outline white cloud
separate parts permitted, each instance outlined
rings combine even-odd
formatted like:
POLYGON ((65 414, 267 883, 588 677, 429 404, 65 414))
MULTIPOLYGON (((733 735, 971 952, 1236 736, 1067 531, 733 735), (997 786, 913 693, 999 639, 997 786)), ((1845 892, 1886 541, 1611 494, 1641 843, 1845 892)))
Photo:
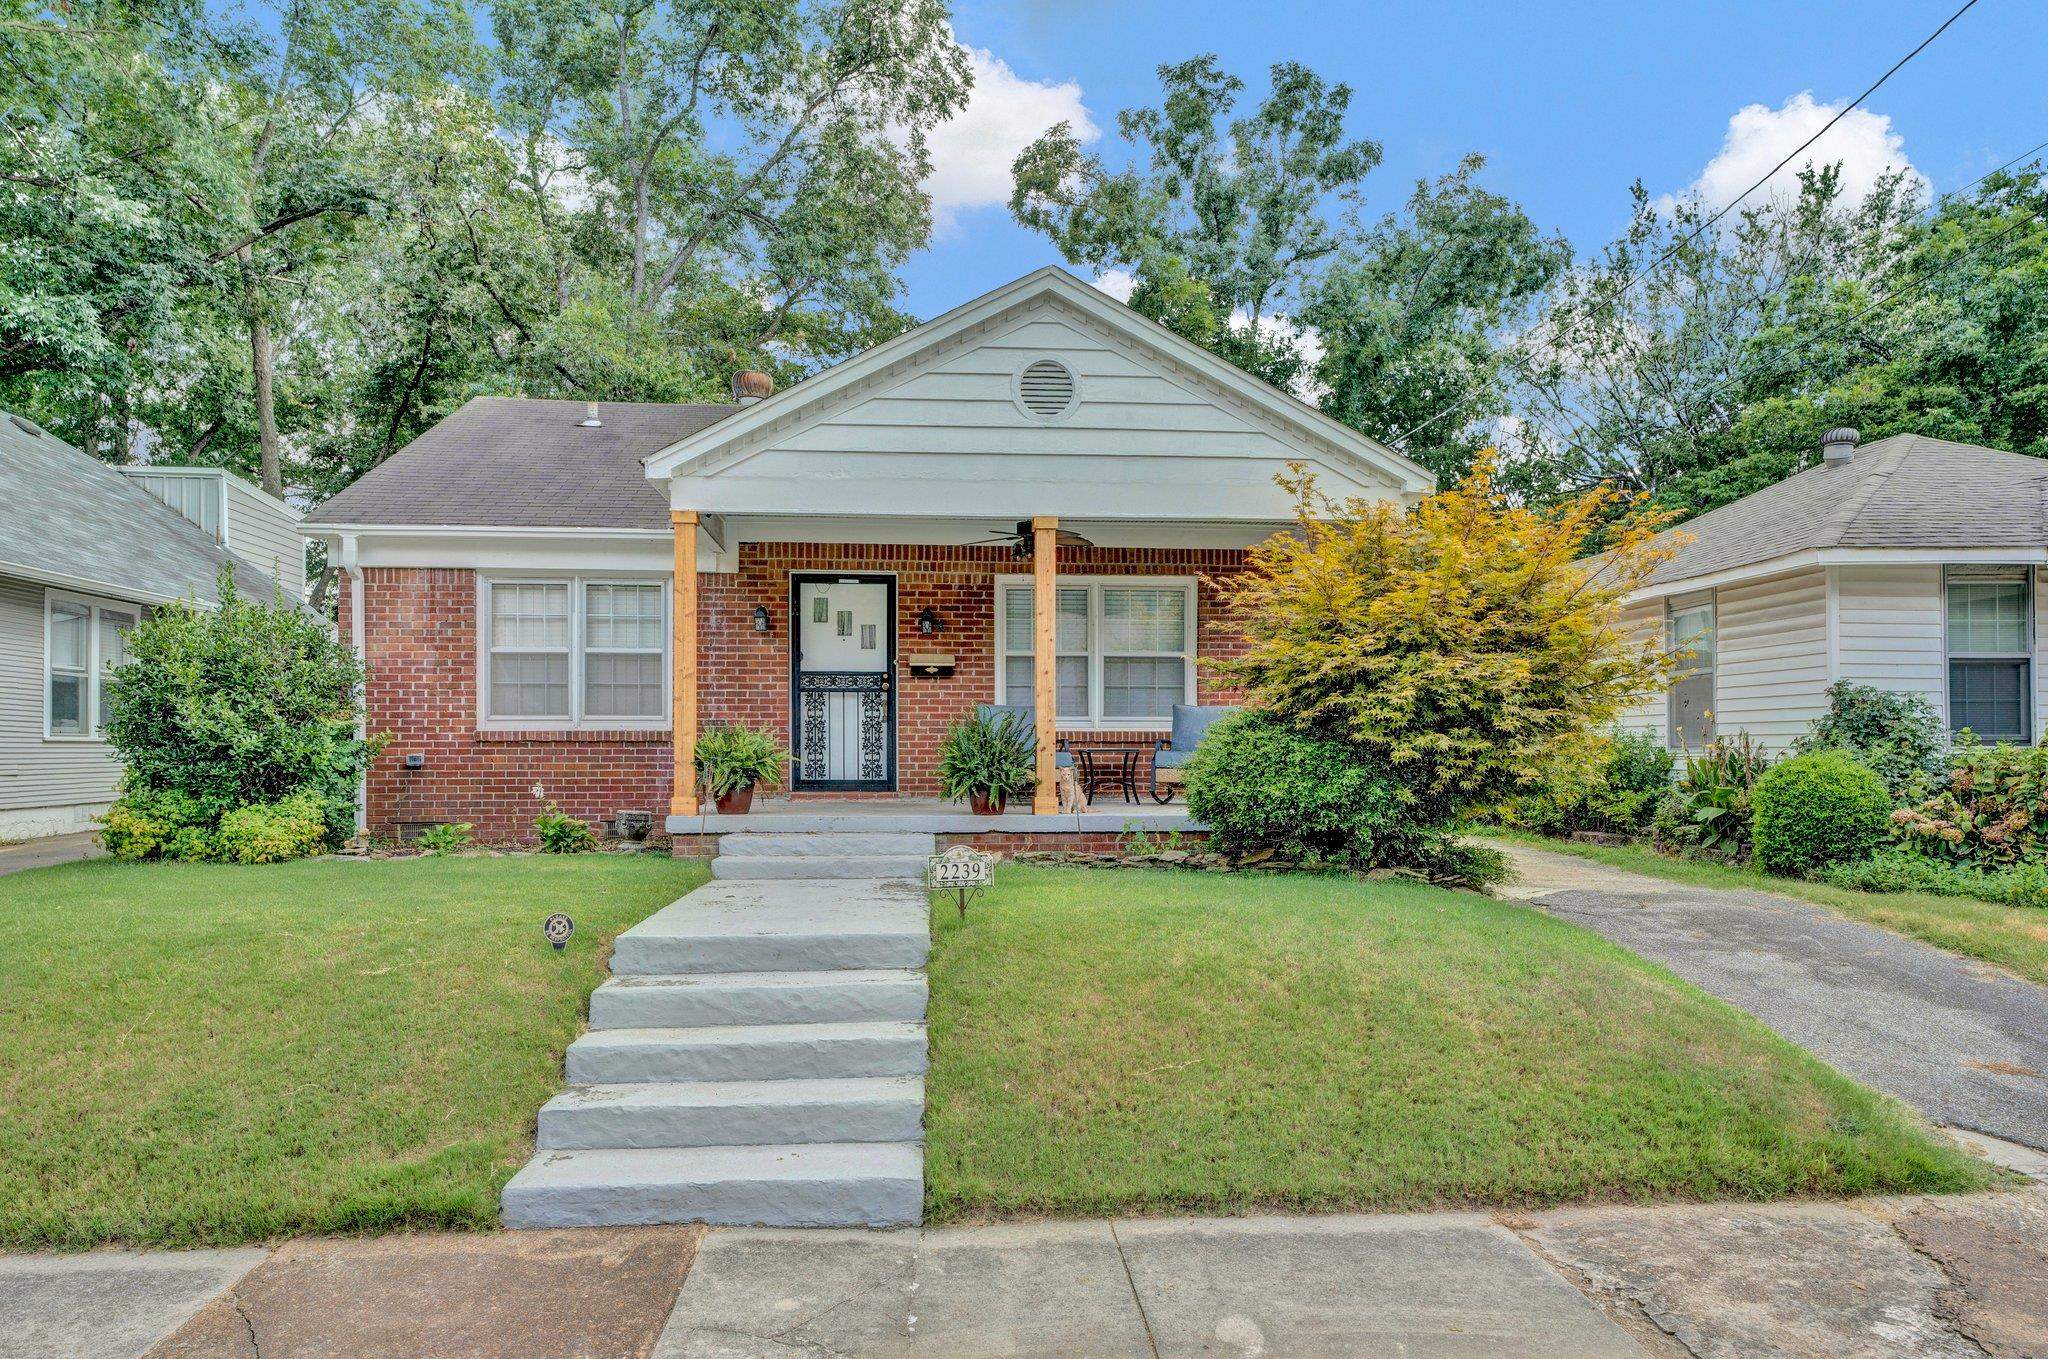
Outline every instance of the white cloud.
POLYGON ((950 225, 961 212, 1007 203, 1012 189, 1012 162, 1022 149, 1058 122, 1067 121, 1083 144, 1097 140, 1101 133, 1084 105, 1081 87, 1076 81, 1034 81, 1018 76, 1005 62, 986 49, 969 48, 974 83, 967 106, 959 115, 931 130, 927 139, 933 170, 924 185, 932 197, 936 219, 941 226, 950 225))
MULTIPOLYGON (((1330 389, 1316 377, 1315 370, 1326 351, 1318 331, 1313 327, 1300 325, 1285 315, 1269 314, 1259 317, 1256 329, 1261 338, 1269 343, 1279 341, 1290 342, 1303 361, 1303 369, 1291 385, 1294 396, 1316 405, 1330 394, 1330 389)), ((1240 308, 1231 313, 1230 322, 1233 328, 1243 328, 1251 322, 1249 314, 1240 308)))
POLYGON ((1094 287, 1121 302, 1128 303, 1138 283, 1132 271, 1121 269, 1110 269, 1099 275, 1093 281, 1094 287))
MULTIPOLYGON (((1722 147, 1685 192, 1696 196, 1712 210, 1724 207, 1834 117, 1847 102, 1818 103, 1807 90, 1792 97, 1776 110, 1759 103, 1740 108, 1730 119, 1722 147)), ((1860 202, 1886 171, 1906 170, 1925 190, 1928 182, 1912 166, 1889 116, 1860 108, 1853 110, 1743 202, 1758 205, 1773 196, 1789 196, 1797 191, 1797 174, 1802 168, 1840 163, 1844 202, 1860 202)), ((1675 198, 1667 194, 1659 203, 1668 210, 1675 198)))

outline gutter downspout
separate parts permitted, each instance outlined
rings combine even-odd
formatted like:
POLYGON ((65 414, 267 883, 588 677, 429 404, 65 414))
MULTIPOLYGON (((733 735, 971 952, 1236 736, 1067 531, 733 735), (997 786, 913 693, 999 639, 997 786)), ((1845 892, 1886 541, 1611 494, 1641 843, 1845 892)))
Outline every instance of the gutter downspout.
MULTIPOLYGON (((366 676, 365 611, 363 591, 363 574, 359 563, 357 537, 351 533, 340 536, 339 565, 349 581, 351 647, 360 665, 364 666, 366 676)), ((367 834, 367 770, 359 779, 356 792, 355 831, 359 839, 367 834)), ((359 695, 356 733, 358 741, 367 740, 367 717, 366 692, 359 695)))

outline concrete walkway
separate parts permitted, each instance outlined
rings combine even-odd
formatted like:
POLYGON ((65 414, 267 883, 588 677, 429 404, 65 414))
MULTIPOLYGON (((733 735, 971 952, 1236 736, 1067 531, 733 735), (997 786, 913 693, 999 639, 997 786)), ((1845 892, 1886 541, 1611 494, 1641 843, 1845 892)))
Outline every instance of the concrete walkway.
POLYGON ((1744 1010, 1845 1073, 1912 1105, 1937 1124, 1973 1130, 2038 1149, 2048 1149, 2048 991, 1995 968, 1836 914, 1811 903, 1762 892, 1705 889, 1626 872, 1574 857, 1504 843, 1521 877, 1506 890, 1556 917, 1590 928, 1744 1010))
POLYGON ((76 834, 46 837, 0 845, 0 875, 103 856, 105 851, 98 843, 97 832, 82 832, 76 834))

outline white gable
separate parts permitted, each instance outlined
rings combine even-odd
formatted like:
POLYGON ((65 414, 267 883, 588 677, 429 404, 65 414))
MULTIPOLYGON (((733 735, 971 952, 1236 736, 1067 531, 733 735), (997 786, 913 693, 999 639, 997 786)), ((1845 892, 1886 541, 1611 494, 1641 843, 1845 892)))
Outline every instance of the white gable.
POLYGON ((1330 494, 1408 499, 1428 488, 1422 470, 1235 370, 1057 271, 1021 281, 736 416, 649 460, 649 476, 670 476, 672 505, 713 513, 744 515, 1027 516, 1130 520, 1286 522, 1291 506, 1273 480, 1289 461, 1307 461, 1330 494), (1045 360, 1060 364, 1073 376, 1073 404, 1050 418, 1031 412, 1019 397, 1025 367, 1045 360))

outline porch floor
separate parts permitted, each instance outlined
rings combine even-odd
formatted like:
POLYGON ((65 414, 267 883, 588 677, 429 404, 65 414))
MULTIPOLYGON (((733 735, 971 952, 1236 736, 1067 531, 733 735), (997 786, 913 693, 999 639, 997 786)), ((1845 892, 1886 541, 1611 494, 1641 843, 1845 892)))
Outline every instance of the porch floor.
POLYGON ((1079 834, 1139 830, 1150 832, 1206 830, 1189 813, 1183 801, 1161 806, 1148 798, 1136 803, 1097 797, 1086 811, 1065 811, 1043 816, 1015 809, 996 816, 975 816, 956 803, 931 798, 877 798, 853 799, 757 800, 747 814, 734 816, 708 811, 692 816, 668 816, 665 825, 670 834, 713 834, 739 832, 809 832, 813 831, 878 832, 1079 834))

